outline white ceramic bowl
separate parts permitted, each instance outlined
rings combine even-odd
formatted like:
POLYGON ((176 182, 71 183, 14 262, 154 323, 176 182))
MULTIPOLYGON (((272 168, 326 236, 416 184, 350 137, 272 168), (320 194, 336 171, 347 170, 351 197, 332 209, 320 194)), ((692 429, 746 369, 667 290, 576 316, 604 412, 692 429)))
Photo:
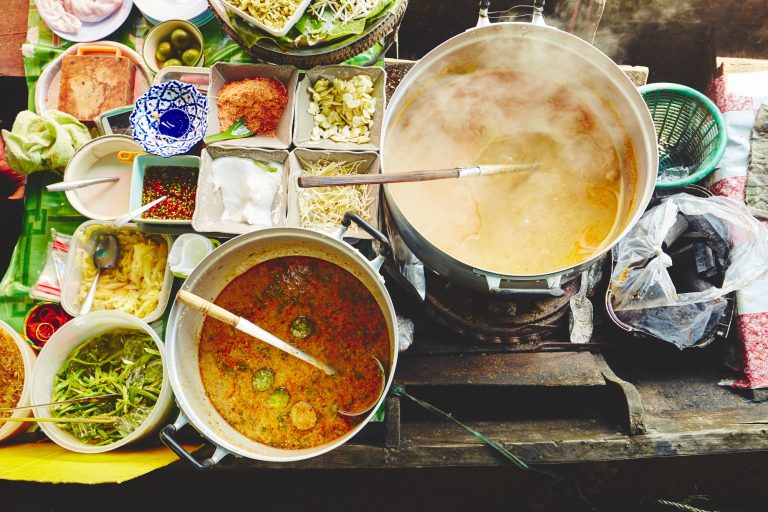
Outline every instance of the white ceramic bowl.
POLYGON ((168 20, 157 25, 148 31, 143 44, 142 55, 146 64, 155 74, 161 70, 161 66, 155 55, 159 44, 164 41, 169 41, 171 33, 176 29, 183 29, 189 33, 196 42, 195 46, 200 49, 200 55, 198 60, 193 66, 202 67, 204 62, 203 47, 204 39, 200 30, 193 24, 189 22, 181 20, 168 20))
MULTIPOLYGON (((167 422, 174 404, 171 386, 168 377, 164 345, 157 334, 148 324, 129 314, 116 311, 98 311, 71 320, 55 333, 41 351, 31 377, 31 403, 42 404, 51 402, 54 378, 72 351, 94 337, 117 328, 135 328, 147 332, 155 342, 163 360, 163 382, 158 399, 147 419, 133 432, 119 441, 103 446, 90 445, 80 441, 70 433, 60 428, 54 423, 40 422, 41 429, 52 441, 69 450, 82 453, 100 453, 113 450, 135 442, 155 432, 167 422)), ((34 407, 35 417, 48 417, 52 415, 49 406, 34 407)))
POLYGON ((113 220, 128 211, 132 166, 130 162, 118 161, 117 154, 122 151, 143 152, 143 148, 128 135, 107 135, 92 140, 81 147, 71 159, 64 172, 63 181, 73 181, 85 179, 108 177, 120 177, 119 182, 104 183, 65 192, 68 201, 81 214, 91 219, 103 221, 113 220))
MULTIPOLYGON (((20 399, 16 406, 19 407, 30 405, 30 391, 32 387, 32 374, 36 359, 35 353, 32 349, 19 334, 6 323, 0 319, 0 328, 11 336, 21 353, 24 366, 24 382, 20 399)), ((0 426, 0 442, 4 441, 26 430, 31 424, 25 423, 6 422, 0 426)), ((31 416, 31 410, 26 410, 16 411, 10 416, 14 418, 23 418, 31 416)))

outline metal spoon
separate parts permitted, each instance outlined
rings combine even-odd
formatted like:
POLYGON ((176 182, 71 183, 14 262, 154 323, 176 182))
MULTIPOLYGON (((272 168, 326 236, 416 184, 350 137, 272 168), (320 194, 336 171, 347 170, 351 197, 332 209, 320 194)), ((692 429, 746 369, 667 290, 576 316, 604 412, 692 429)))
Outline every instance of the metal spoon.
POLYGON ((94 266, 98 270, 90 289, 82 303, 79 311, 79 315, 86 315, 91 309, 95 295, 99 278, 101 273, 115 266, 119 258, 120 248, 118 239, 113 235, 106 234, 99 237, 93 256, 94 266))
POLYGON ((119 181, 120 177, 102 177, 104 178, 99 178, 78 180, 57 182, 46 186, 46 188, 49 192, 73 190, 99 184, 119 181))
POLYGON ((362 398, 364 402, 360 403, 354 402, 347 405, 347 409, 337 409, 337 413, 341 415, 351 417, 363 415, 372 409, 378 402, 384 390, 386 383, 386 378, 385 371, 381 362, 377 357, 371 356, 371 362, 366 370, 377 372, 377 387, 374 393, 362 398))
POLYGON ((119 228, 130 222, 132 220, 161 202, 168 198, 166 195, 161 197, 133 210, 130 211, 118 218, 114 222, 114 226, 119 228))

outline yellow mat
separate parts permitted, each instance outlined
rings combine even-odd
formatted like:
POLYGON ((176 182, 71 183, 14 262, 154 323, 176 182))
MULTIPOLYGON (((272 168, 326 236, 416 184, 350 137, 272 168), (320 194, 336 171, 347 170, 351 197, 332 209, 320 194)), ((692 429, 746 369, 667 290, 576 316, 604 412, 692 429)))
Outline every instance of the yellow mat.
MULTIPOLYGON (((71 483, 84 484, 121 483, 138 477, 165 466, 179 459, 172 451, 164 446, 140 449, 127 447, 115 451, 99 454, 83 454, 71 452, 53 443, 44 442, 9 445, 0 447, 0 479, 48 483, 71 483)), ((189 451, 195 451, 203 445, 184 447, 189 451)))

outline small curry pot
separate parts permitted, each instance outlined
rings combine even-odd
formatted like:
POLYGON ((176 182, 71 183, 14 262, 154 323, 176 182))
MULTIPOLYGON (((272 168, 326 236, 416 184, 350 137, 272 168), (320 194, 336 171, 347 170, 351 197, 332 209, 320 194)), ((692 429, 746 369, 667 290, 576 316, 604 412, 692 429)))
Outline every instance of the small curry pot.
POLYGON ((329 443, 315 447, 296 450, 274 448, 257 442, 241 434, 224 420, 207 397, 201 378, 198 359, 199 338, 204 318, 202 314, 175 301, 170 313, 166 335, 166 362, 170 381, 181 412, 176 421, 162 429, 159 437, 171 449, 198 469, 206 469, 212 467, 228 454, 266 461, 289 462, 318 456, 334 449, 348 441, 364 427, 382 404, 393 379, 398 356, 397 321, 394 308, 379 271, 389 250, 389 243, 385 237, 354 214, 347 213, 339 230, 333 237, 301 228, 272 228, 241 235, 227 242, 208 255, 195 269, 181 288, 212 302, 232 280, 258 263, 285 256, 310 256, 330 261, 353 273, 371 293, 381 309, 386 322, 389 334, 391 364, 386 373, 385 389, 376 405, 361 422, 344 435, 329 443), (188 422, 205 438, 217 447, 214 453, 209 459, 198 461, 173 438, 174 434, 188 422), (370 261, 342 239, 352 220, 376 239, 382 248, 379 256, 370 261))

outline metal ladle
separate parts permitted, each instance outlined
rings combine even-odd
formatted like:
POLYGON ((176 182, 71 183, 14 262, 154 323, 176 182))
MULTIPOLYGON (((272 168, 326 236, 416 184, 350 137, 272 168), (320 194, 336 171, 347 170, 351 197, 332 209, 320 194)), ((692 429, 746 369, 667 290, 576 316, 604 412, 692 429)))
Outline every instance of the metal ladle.
POLYGON ((119 240, 113 235, 107 234, 100 236, 93 254, 93 259, 94 265, 97 271, 90 289, 82 303, 79 311, 79 315, 85 315, 91 310, 97 287, 99 278, 101 273, 114 267, 119 259, 120 249, 119 240))
POLYGON ((375 392, 364 398, 362 403, 357 403, 357 401, 347 405, 347 409, 338 408, 337 413, 342 416, 353 417, 362 415, 370 411, 378 402, 384 390, 386 383, 386 377, 384 368, 380 360, 376 356, 371 356, 371 360, 370 367, 365 370, 377 371, 377 387, 375 392))

